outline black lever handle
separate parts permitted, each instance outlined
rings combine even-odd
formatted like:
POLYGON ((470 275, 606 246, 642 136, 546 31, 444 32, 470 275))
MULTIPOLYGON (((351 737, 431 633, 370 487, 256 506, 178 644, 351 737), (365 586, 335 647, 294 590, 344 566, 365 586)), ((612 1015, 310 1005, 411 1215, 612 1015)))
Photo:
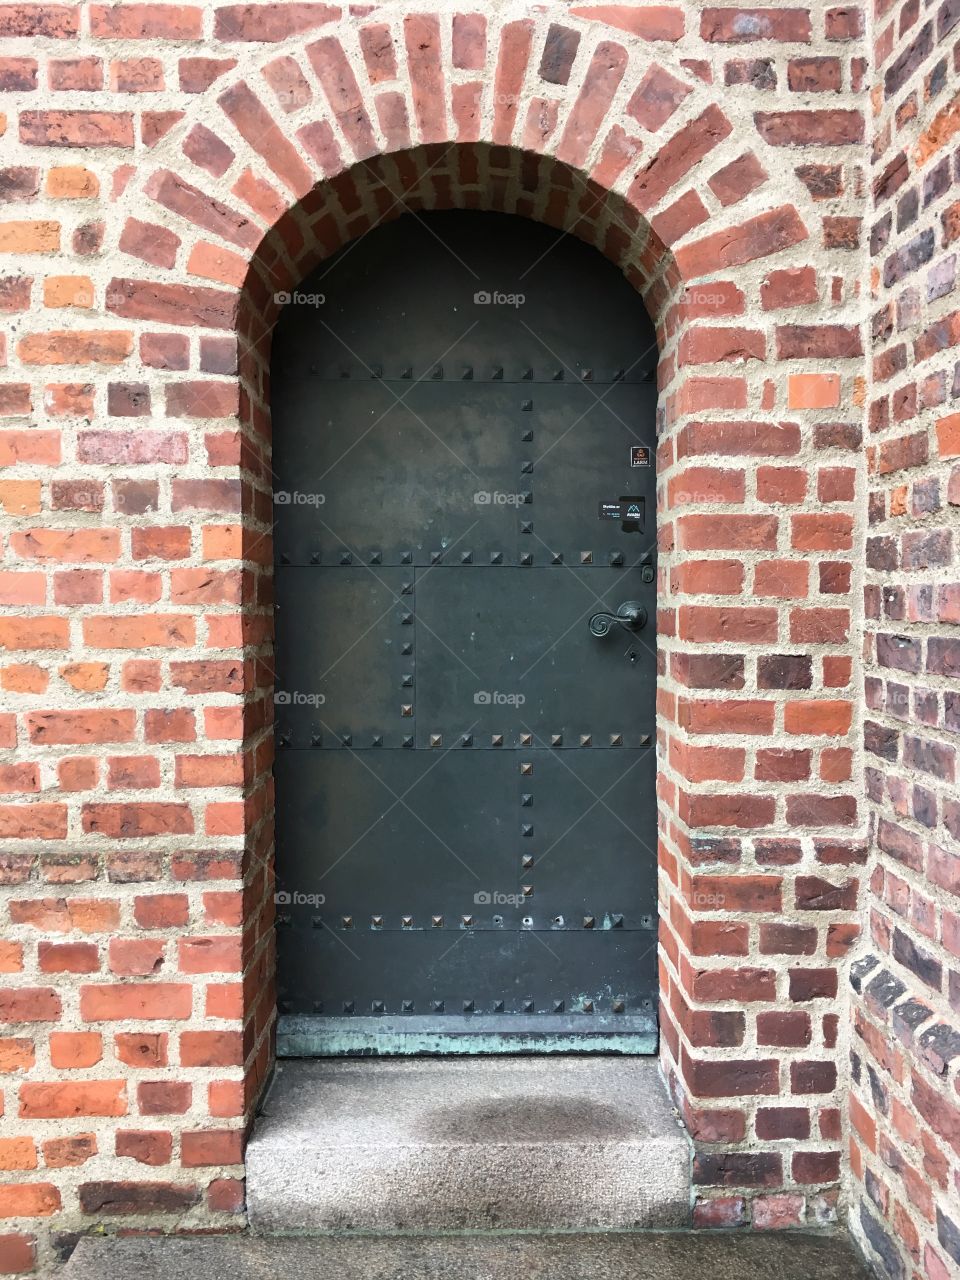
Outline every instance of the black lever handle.
POLYGON ((592 615, 589 620, 589 630, 594 636, 603 637, 609 633, 615 623, 631 631, 639 631, 646 625, 648 618, 647 609, 637 601, 626 601, 620 605, 615 613, 601 611, 592 615))

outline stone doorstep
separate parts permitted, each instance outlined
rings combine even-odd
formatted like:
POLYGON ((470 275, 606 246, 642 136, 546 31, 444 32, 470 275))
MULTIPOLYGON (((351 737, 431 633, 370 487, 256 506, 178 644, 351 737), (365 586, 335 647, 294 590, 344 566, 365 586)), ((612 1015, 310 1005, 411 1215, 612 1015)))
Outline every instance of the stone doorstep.
POLYGON ((217 1280, 460 1280, 662 1280, 840 1280, 869 1280, 869 1274, 848 1238, 840 1233, 754 1232, 671 1232, 443 1236, 268 1238, 246 1235, 194 1238, 164 1237, 82 1240, 63 1272, 64 1280, 217 1280))
POLYGON ((690 1143, 668 1099, 654 1060, 631 1058, 504 1058, 459 1060, 282 1060, 247 1149, 247 1205, 252 1230, 268 1233, 344 1230, 378 1231, 545 1230, 660 1228, 688 1225, 690 1212, 690 1143))

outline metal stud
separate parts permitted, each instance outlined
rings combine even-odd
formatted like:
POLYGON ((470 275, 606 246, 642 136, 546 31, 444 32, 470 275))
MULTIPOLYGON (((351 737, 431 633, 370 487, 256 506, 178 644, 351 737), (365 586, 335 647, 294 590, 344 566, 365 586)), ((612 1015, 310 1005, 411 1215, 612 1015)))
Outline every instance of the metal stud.
POLYGON ((400 620, 401 625, 412 625, 414 616, 412 612, 406 611, 401 613, 400 620))
POLYGON ((310 564, 315 565, 319 565, 321 562, 321 552, 313 552, 310 556, 310 564))
POLYGON ((401 1011, 405 1013, 410 1013, 414 1011, 414 1001, 406 999, 401 1002, 401 1011))
POLYGON ((413 925, 413 917, 410 915, 405 915, 401 917, 401 923, 403 928, 411 928, 413 925))
POLYGON ((444 375, 442 365, 436 365, 431 374, 431 378, 434 380, 442 380, 444 375))
POLYGON ((414 709, 412 704, 401 704, 401 716, 404 718, 408 718, 412 717, 414 713, 414 709))
POLYGON ((491 734, 491 745, 494 747, 502 747, 504 742, 504 738, 503 734, 491 734))
POLYGON ((623 368, 619 368, 613 372, 613 381, 622 381, 625 376, 625 372, 623 368))
POLYGON ((279 558, 280 563, 283 565, 290 565, 290 560, 289 556, 285 553, 281 552, 279 558))
POLYGON ((640 736, 640 745, 645 747, 651 745, 651 735, 645 734, 640 736))
POLYGON ((462 1003, 462 1011, 465 1013, 470 1013, 474 1012, 475 1004, 473 1000, 464 1000, 462 1003))
POLYGON ((470 734, 462 734, 460 740, 460 747, 471 747, 473 744, 473 736, 470 734))
POLYGON ((503 1000, 496 1000, 493 1004, 493 1013, 503 1013, 504 1011, 505 1005, 503 1000))
POLYGON ((550 745, 553 747, 558 747, 562 746, 563 740, 563 734, 552 734, 550 738, 550 745))
POLYGON ((322 744, 322 734, 318 733, 314 733, 311 737, 311 746, 316 747, 320 747, 322 744))
POLYGON ((523 503, 528 505, 533 503, 533 493, 529 490, 523 490, 520 494, 523 503))
POLYGON ((533 765, 529 762, 521 762, 519 768, 522 776, 531 776, 533 773, 533 765))
POLYGON ((401 379, 406 380, 412 379, 413 373, 412 367, 406 366, 401 370, 400 377, 401 379))
POLYGON ((583 381, 593 381, 593 370, 588 368, 581 370, 581 377, 583 381))
POLYGON ((370 554, 369 563, 373 565, 377 565, 382 563, 382 553, 379 551, 374 551, 370 554))
POLYGON ((341 916, 341 924, 344 929, 352 929, 354 922, 352 916, 348 915, 341 916))
POLYGON ((375 748, 379 748, 383 746, 383 734, 374 734, 372 737, 371 746, 375 748))
POLYGON ((532 824, 521 824, 521 836, 525 838, 531 838, 534 833, 534 828, 532 824))
POLYGON ((521 474, 531 474, 534 470, 534 462, 529 460, 521 462, 521 474))
POLYGON ((474 924, 474 919, 473 915, 469 914, 464 914, 461 918, 463 926, 470 927, 474 924))
POLYGON ((431 918, 431 926, 435 928, 443 928, 444 918, 442 915, 433 915, 431 918))
POLYGON ((526 1013, 533 1013, 535 1010, 535 1002, 531 999, 526 999, 522 1002, 523 1012, 526 1013))
POLYGON ((342 551, 339 557, 339 563, 343 566, 348 566, 352 564, 352 556, 350 552, 342 551))
POLYGON ((442 746, 442 735, 438 733, 429 735, 429 743, 431 748, 438 748, 442 746))
POLYGON ((522 885, 521 890, 524 897, 529 898, 534 895, 534 887, 531 885, 522 885))
POLYGON ((430 558, 431 564, 438 564, 442 562, 444 552, 435 550, 430 553, 430 558))
POLYGON ((370 376, 375 379, 379 379, 383 377, 383 369, 381 365, 374 365, 370 371, 370 376))
POLYGON ((290 746, 291 738, 289 734, 284 733, 279 736, 279 742, 280 746, 284 748, 290 746))
POLYGON ((528 412, 532 411, 533 407, 533 400, 527 399, 521 402, 520 408, 522 412, 528 412))
POLYGON ((563 368, 558 368, 553 372, 552 377, 552 381, 563 381, 564 377, 564 372, 563 368))
POLYGON ((504 371, 502 366, 494 366, 491 376, 493 380, 502 380, 503 378, 504 371))
POLYGON ((592 564, 593 560, 592 551, 580 551, 580 563, 586 565, 592 564))
POLYGON ((531 566, 533 563, 533 555, 529 552, 525 552, 520 555, 519 559, 521 566, 531 566))
POLYGON ((534 438, 534 433, 532 429, 526 429, 521 433, 520 438, 521 442, 526 443, 532 442, 534 438))
POLYGON ((581 734, 579 739, 581 747, 588 747, 592 745, 592 735, 588 734, 581 734))
POLYGON ((323 928, 323 920, 322 916, 311 916, 311 928, 323 928))
POLYGON ((533 801, 533 796, 529 793, 522 793, 520 802, 522 807, 532 807, 533 801))
POLYGON ((614 1014, 623 1014, 625 1011, 625 1001, 622 999, 615 999, 612 1003, 612 1010, 614 1014))
POLYGON ((473 368, 468 366, 464 368, 461 376, 462 380, 473 380, 473 368))
POLYGON ((623 745, 623 735, 618 733, 610 734, 610 746, 618 747, 623 745))
POLYGON ((413 563, 413 553, 409 551, 403 551, 400 555, 400 563, 403 565, 408 565, 413 563))
POLYGON ((521 869, 529 869, 533 867, 534 863, 534 859, 533 855, 526 854, 521 859, 521 869))
POLYGON ((355 1002, 351 1000, 342 1002, 342 1010, 344 1014, 353 1014, 355 1007, 355 1002))
POLYGON ((591 1014, 594 1010, 594 1001, 586 998, 582 1003, 582 1010, 584 1013, 591 1014))
POLYGON ((520 530, 521 534, 532 534, 534 526, 532 521, 521 521, 520 526, 520 530))
POLYGON ((553 1012, 556 1014, 563 1013, 565 1008, 565 1002, 562 1000, 555 1000, 553 1003, 553 1012))
POLYGON ((409 673, 404 673, 401 678, 401 688, 408 688, 412 687, 414 683, 414 679, 413 675, 409 673))
POLYGON ((591 915, 585 915, 583 918, 583 927, 589 929, 595 928, 595 917, 591 915))
POLYGON ((413 652, 413 647, 412 642, 406 641, 401 644, 400 652, 402 656, 410 656, 413 652))
POLYGON ((432 1003, 432 1008, 433 1012, 440 1013, 444 1012, 444 1002, 441 1000, 433 1000, 432 1003))
POLYGON ((473 559, 472 552, 468 550, 461 553, 460 558, 461 564, 467 565, 472 563, 473 559))
POLYGON ((385 1009, 385 1003, 381 1000, 374 1000, 371 1004, 371 1011, 376 1014, 383 1013, 385 1009))
POLYGON ((551 563, 554 565, 563 565, 563 553, 553 553, 551 556, 551 563))
POLYGON ((621 913, 616 913, 611 916, 611 927, 616 928, 623 928, 624 917, 621 913))
POLYGON ((382 928, 384 921, 384 917, 381 915, 373 915, 371 918, 371 924, 373 928, 382 928))
POLYGON ((533 735, 530 733, 521 733, 519 743, 520 746, 531 746, 533 741, 533 735))
POLYGON ((401 586, 401 595, 412 595, 414 592, 414 584, 411 582, 403 582, 401 586))
POLYGON ((624 554, 618 550, 614 550, 609 553, 609 565, 612 567, 618 567, 624 564, 624 554))
POLYGON ((312 1010, 314 1014, 322 1014, 324 1010, 324 1002, 321 1000, 315 1000, 312 1005, 312 1010))
POLYGON ((498 551, 490 553, 490 564, 495 565, 502 564, 503 560, 502 553, 498 551))
POLYGON ((534 370, 531 368, 526 368, 523 373, 521 380, 526 381, 533 381, 534 375, 534 370))
POLYGON ((351 747, 353 742, 352 735, 348 733, 341 736, 341 742, 344 747, 351 747))
POLYGON ((415 738, 409 735, 407 735, 402 738, 401 745, 403 749, 413 749, 415 746, 415 738))

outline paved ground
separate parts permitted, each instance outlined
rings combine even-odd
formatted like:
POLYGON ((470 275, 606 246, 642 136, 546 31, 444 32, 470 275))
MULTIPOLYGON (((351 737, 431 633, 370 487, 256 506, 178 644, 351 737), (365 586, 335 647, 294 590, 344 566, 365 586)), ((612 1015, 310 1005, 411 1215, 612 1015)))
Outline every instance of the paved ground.
POLYGON ((302 1237, 285 1239, 244 1236, 187 1239, 163 1238, 82 1241, 63 1273, 64 1280, 249 1280, 437 1280, 625 1280, 868 1280, 869 1274, 845 1236, 781 1233, 763 1234, 650 1232, 631 1234, 505 1235, 422 1237, 302 1237))

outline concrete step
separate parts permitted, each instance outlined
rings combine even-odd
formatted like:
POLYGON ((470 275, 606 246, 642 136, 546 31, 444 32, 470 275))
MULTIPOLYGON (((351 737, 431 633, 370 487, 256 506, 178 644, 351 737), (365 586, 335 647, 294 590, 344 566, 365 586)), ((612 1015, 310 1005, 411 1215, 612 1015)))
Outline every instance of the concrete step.
POLYGON ((63 1272, 63 1280, 254 1280, 495 1280, 685 1280, 706 1275, 712 1280, 868 1280, 869 1274, 846 1237, 837 1234, 652 1232, 632 1234, 410 1237, 366 1237, 260 1238, 256 1237, 83 1239, 63 1272))
POLYGON ((448 1059, 282 1061, 247 1150, 247 1200, 251 1225, 256 1232, 450 1230, 632 1228, 671 1227, 689 1223, 691 1146, 668 1100, 654 1060, 619 1058, 476 1058, 448 1059))

